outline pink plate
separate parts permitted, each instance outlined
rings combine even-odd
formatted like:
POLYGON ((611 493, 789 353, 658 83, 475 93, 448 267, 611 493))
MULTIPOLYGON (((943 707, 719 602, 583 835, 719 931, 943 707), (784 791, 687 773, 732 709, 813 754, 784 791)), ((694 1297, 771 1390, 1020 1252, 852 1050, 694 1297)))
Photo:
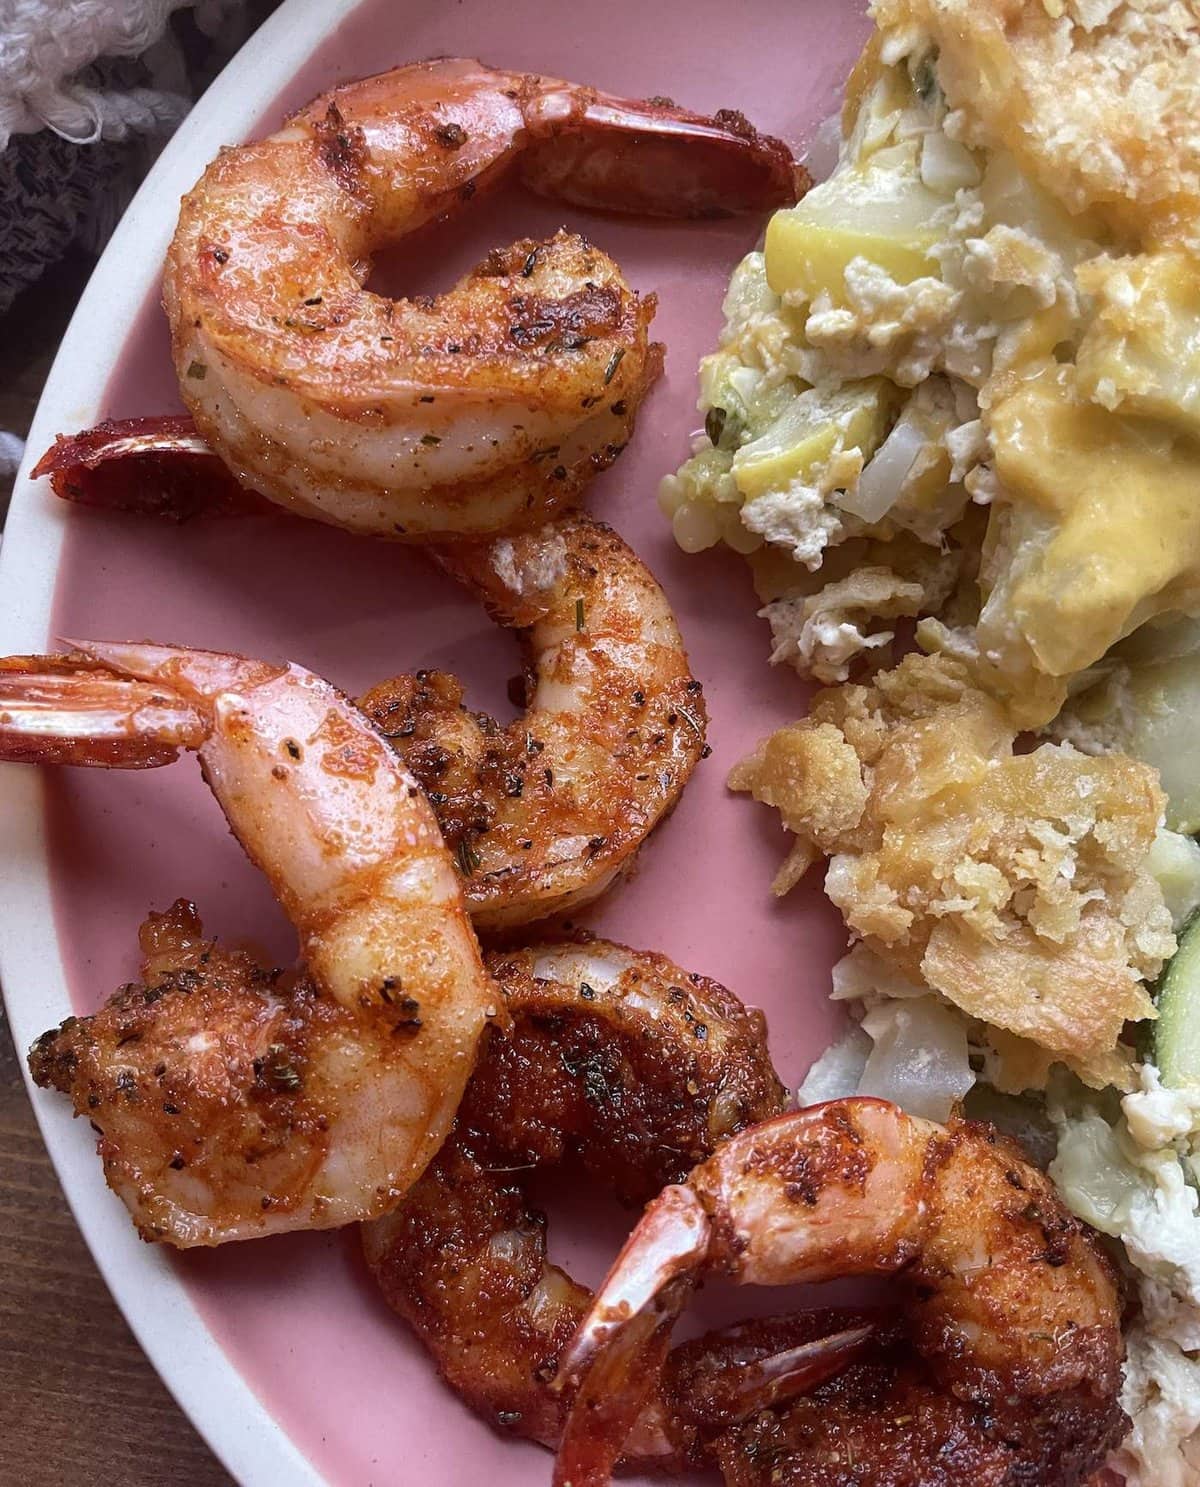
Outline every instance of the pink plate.
MULTIPOLYGON (((594 488, 589 503, 637 548, 669 592, 709 702, 712 747, 674 816, 648 845, 635 878, 598 905, 587 921, 609 936, 666 952, 767 1009, 777 1067, 793 1083, 833 1034, 827 971, 843 942, 838 918, 811 888, 775 905, 767 888, 785 845, 772 817, 724 791, 726 770, 762 733, 802 712, 804 696, 791 672, 772 672, 744 563, 727 552, 689 559, 677 551, 654 500, 658 479, 685 456, 695 416, 697 358, 714 344, 727 275, 762 229, 756 220, 691 225, 618 221, 544 203, 515 189, 410 242, 387 268, 385 285, 408 292, 441 289, 495 244, 578 226, 618 259, 635 287, 659 294, 655 335, 668 344, 667 374, 646 405, 632 446, 594 488)), ((667 93, 694 109, 735 106, 800 149, 835 101, 867 27, 858 7, 811 0, 662 0, 587 8, 529 0, 287 2, 208 93, 156 167, 106 253, 63 344, 30 441, 31 463, 56 434, 107 417, 177 408, 156 281, 180 195, 220 146, 274 126, 284 112, 337 82, 413 59, 454 52, 589 82, 633 97, 667 93)), ((450 1487, 487 1474, 494 1487, 549 1480, 549 1457, 535 1448, 502 1442, 442 1388, 419 1349, 373 1294, 352 1234, 301 1235, 173 1257, 137 1242, 118 1202, 105 1190, 86 1122, 72 1122, 62 1098, 33 1091, 34 1104, 71 1202, 110 1285, 158 1368, 234 1474, 244 1483, 417 1484, 450 1487)), ((517 669, 512 644, 415 552, 280 518, 171 525, 58 506, 45 485, 20 478, 3 554, 0 644, 5 652, 44 649, 53 635, 165 639, 302 662, 352 693, 389 674, 429 664, 462 674, 476 703, 505 713, 505 679, 517 669)), ((194 897, 211 932, 292 955, 289 927, 231 838, 190 759, 165 770, 136 773, 0 771, 0 958, 14 1031, 22 1044, 71 1011, 89 1012, 136 969, 135 929, 147 908, 194 897)), ((612 1256, 629 1215, 575 1216, 555 1228, 555 1255, 594 1280, 612 1256)))

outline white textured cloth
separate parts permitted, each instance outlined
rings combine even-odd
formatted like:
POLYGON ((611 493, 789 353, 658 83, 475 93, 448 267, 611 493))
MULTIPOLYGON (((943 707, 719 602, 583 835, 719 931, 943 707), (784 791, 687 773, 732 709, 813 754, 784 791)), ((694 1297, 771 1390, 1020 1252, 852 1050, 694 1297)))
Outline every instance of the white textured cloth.
MULTIPOLYGON (((14 134, 48 129, 74 143, 85 144, 173 128, 185 113, 189 102, 186 72, 177 44, 165 35, 169 14, 196 0, 0 0, 0 151, 14 134), (150 71, 150 86, 111 87, 80 75, 96 61, 140 57, 150 71)), ((198 0, 197 25, 209 34, 215 34, 233 0, 198 0)))
POLYGON ((22 458, 25 445, 20 437, 11 433, 0 431, 0 479, 6 478, 11 479, 15 474, 22 458))
MULTIPOLYGON (((150 163, 204 86, 277 0, 0 0, 0 313, 75 241, 96 252, 103 246, 150 163), (169 24, 174 11, 191 10, 191 16, 169 24)), ((17 434, 0 430, 0 521, 3 517, 3 494, 21 458, 23 443, 17 434)))
POLYGON ((6 147, 13 133, 31 133, 47 128, 73 142, 85 145, 101 138, 122 139, 131 131, 145 131, 182 118, 185 100, 171 92, 140 87, 124 92, 87 83, 77 75, 101 57, 139 57, 163 35, 168 16, 183 0, 0 0, 0 149, 6 147))
POLYGON ((0 312, 76 239, 95 251, 103 245, 154 155, 185 114, 199 85, 245 39, 247 10, 264 8, 244 0, 0 0, 0 312), (191 36, 216 40, 188 56, 168 22, 174 10, 193 9, 191 36), (194 55, 201 49, 206 53, 198 78, 194 55))

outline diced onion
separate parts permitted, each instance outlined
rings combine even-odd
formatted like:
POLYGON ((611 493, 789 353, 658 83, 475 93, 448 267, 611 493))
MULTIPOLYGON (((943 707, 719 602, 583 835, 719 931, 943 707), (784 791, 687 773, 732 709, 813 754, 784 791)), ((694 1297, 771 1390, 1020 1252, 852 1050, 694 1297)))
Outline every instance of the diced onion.
POLYGON ((872 524, 881 520, 899 499, 903 483, 926 440, 913 423, 901 418, 862 471, 856 489, 837 495, 834 499, 842 509, 872 524))
POLYGON ((675 512, 686 498, 684 482, 675 474, 670 474, 663 477, 659 484, 657 500, 660 512, 668 518, 673 517, 675 512))
POLYGON ((917 997, 882 1001, 867 1011, 860 1027, 854 1028, 815 1062, 797 1091, 800 1105, 861 1094, 892 1101, 910 1114, 941 1122, 947 1121, 976 1081, 970 1066, 966 1024, 959 1014, 936 995, 926 994, 917 997))
POLYGON ((720 540, 720 530, 717 516, 712 506, 706 506, 694 501, 689 501, 677 507, 672 519, 673 534, 677 543, 685 552, 695 553, 713 546, 720 540))
POLYGON ((1152 664, 1193 654, 1200 650, 1200 618, 1176 616, 1151 620, 1121 642, 1116 649, 1117 656, 1133 665, 1152 664))
POLYGON ((1102 1233, 1117 1236, 1128 1223, 1130 1210, 1142 1187, 1138 1173, 1122 1152, 1115 1130, 1097 1113, 1085 1113, 1081 1118, 1066 1118, 1059 1130, 1058 1151, 1048 1171, 1072 1211, 1102 1233))
POLYGON ((1174 930, 1178 933, 1200 906, 1200 846, 1191 837, 1162 827, 1158 831, 1145 860, 1145 867, 1157 881, 1163 893, 1165 904, 1171 914, 1174 930))
POLYGON ((800 1107, 855 1095, 858 1091, 862 1076, 871 1048, 870 1040, 860 1027, 854 1026, 836 1043, 830 1046, 812 1065, 796 1093, 800 1107))
POLYGON ((867 1012, 862 1025, 874 1043, 859 1084, 859 1093, 891 1100, 911 1114, 944 1123, 973 1084, 965 1023, 949 1006, 934 995, 896 1002, 885 1002, 867 1012))
POLYGON ((947 196, 953 195, 958 189, 978 185, 981 174, 970 151, 963 145, 950 139, 940 130, 932 130, 924 135, 920 165, 921 180, 928 189, 947 196))
POLYGON ((762 384, 764 374, 756 368, 745 366, 738 366, 728 374, 728 384, 733 389, 744 408, 749 406, 755 399, 762 384))
POLYGON ((718 508, 716 513, 721 540, 735 552, 745 555, 758 550, 763 546, 763 539, 760 534, 749 529, 742 523, 740 508, 729 505, 725 505, 718 508))

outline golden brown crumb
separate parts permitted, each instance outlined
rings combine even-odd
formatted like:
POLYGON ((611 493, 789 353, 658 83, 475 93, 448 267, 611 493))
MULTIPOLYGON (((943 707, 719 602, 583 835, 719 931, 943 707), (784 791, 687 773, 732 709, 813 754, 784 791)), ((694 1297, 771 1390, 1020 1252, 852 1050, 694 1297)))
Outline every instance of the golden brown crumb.
POLYGON ((912 654, 868 686, 844 686, 817 693, 808 719, 776 732, 732 772, 730 785, 776 807, 798 842, 775 890, 784 892, 819 854, 830 858, 825 889, 855 935, 912 982, 930 986, 971 1016, 1078 1064, 1093 1078, 1120 1074, 1127 1060, 1116 1049, 1124 1022, 1154 1015, 1142 979, 1155 975, 1175 945, 1169 913, 1145 862, 1165 805, 1153 769, 1119 754, 1091 759, 1067 745, 1044 744, 1030 753, 1014 753, 1016 729, 998 702, 972 687, 966 667, 951 657, 912 654))
POLYGON ((732 769, 728 782, 731 789, 750 791, 758 801, 779 809, 784 826, 798 838, 773 889, 778 895, 787 891, 821 852, 817 842, 836 839, 854 828, 866 808, 868 793, 862 777, 858 755, 836 727, 827 724, 811 727, 804 722, 782 728, 762 741, 755 752, 732 769))
POLYGON ((1012 1094, 1045 1088, 1051 1071, 1056 1063, 1063 1062, 1088 1087, 1099 1091, 1112 1087, 1126 1093, 1138 1087, 1134 1051, 1122 1043, 1104 1054, 1081 1059, 1062 1058, 1029 1039, 1019 1037, 1001 1028, 989 1026, 981 1031, 980 1043, 984 1051, 986 1081, 999 1091, 1012 1094))
POLYGON ((1091 209, 1114 231, 1136 241, 1194 235, 1200 200, 1200 14, 1190 0, 877 0, 874 10, 885 41, 916 26, 938 47, 938 76, 952 109, 960 110, 969 142, 1009 149, 1025 170, 1076 213, 1091 209))

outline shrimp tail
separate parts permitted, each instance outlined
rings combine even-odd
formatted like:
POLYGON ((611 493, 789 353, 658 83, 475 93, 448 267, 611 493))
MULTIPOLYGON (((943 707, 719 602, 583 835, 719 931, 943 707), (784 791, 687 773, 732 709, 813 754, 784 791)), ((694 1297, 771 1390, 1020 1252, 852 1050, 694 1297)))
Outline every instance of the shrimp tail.
POLYGON ((660 1315, 668 1303, 672 1304, 671 1321, 686 1302, 686 1288, 671 1288, 671 1283, 700 1269, 706 1259, 711 1235, 710 1219, 692 1188, 678 1184, 669 1186, 650 1203, 595 1296, 590 1311, 563 1354, 553 1388, 559 1392, 578 1386, 600 1357, 645 1313, 660 1315))
POLYGON ((104 509, 119 510, 181 522, 196 516, 279 515, 281 508, 241 485, 197 430, 190 416, 171 415, 106 421, 73 435, 60 435, 31 470, 32 479, 48 476, 54 493, 62 499, 104 509))
MULTIPOLYGON (((673 1279, 657 1296, 655 1309, 640 1313, 597 1358, 575 1396, 561 1437, 552 1487, 608 1487, 628 1437, 658 1379, 669 1349, 671 1328, 695 1283, 691 1275, 673 1279)), ((724 1428, 804 1394, 837 1375, 863 1355, 876 1328, 865 1323, 788 1349, 742 1368, 723 1394, 721 1423, 724 1428)))
POLYGON ((671 218, 710 218, 771 209, 795 203, 812 182, 782 141, 759 133, 739 111, 724 109, 709 118, 680 108, 668 99, 623 100, 578 87, 563 85, 543 90, 523 109, 532 142, 521 158, 522 179, 536 193, 585 208, 671 218))
POLYGON ((554 1391, 575 1390, 556 1460, 553 1487, 601 1487, 608 1483, 626 1440, 661 1371, 674 1322, 685 1307, 707 1253, 710 1236, 709 1218, 692 1189, 672 1184, 653 1200, 622 1250, 584 1320, 562 1356, 554 1391))
POLYGON ((838 1374, 863 1355, 876 1330, 872 1324, 864 1323, 784 1350, 739 1370, 724 1399, 726 1419, 732 1422, 744 1419, 806 1393, 838 1374))
POLYGON ((83 656, 61 657, 15 657, 0 663, 0 759, 11 762, 123 768, 153 768, 173 762, 181 751, 199 748, 209 734, 209 724, 199 708, 156 684, 119 677, 100 669, 83 656))
POLYGON ((0 659, 0 761, 114 768, 153 768, 173 762, 181 750, 199 750, 210 737, 214 723, 207 700, 220 691, 251 687, 282 675, 282 668, 224 653, 142 643, 65 641, 73 649, 56 656, 22 656, 0 659))
MULTIPOLYGON (((698 1281, 713 1239, 712 1223, 698 1195, 685 1184, 667 1187, 649 1206, 596 1295, 591 1308, 564 1353, 553 1388, 575 1390, 561 1440, 553 1487, 606 1487, 626 1439, 662 1369, 673 1325, 698 1281)), ((727 1422, 739 1420, 804 1393, 837 1374, 862 1354, 875 1329, 868 1321, 769 1355, 744 1368, 723 1395, 723 1415, 727 1422)))
POLYGON ((67 643, 86 658, 88 664, 101 666, 135 680, 167 687, 193 699, 208 700, 221 691, 253 688, 283 675, 286 668, 247 658, 237 654, 146 642, 89 641, 66 639, 67 643))
POLYGON ((695 1285, 690 1275, 682 1275, 667 1283, 648 1308, 631 1318, 609 1345, 603 1346, 573 1399, 556 1456, 552 1487, 605 1487, 660 1376, 670 1343, 673 1325, 695 1285))

